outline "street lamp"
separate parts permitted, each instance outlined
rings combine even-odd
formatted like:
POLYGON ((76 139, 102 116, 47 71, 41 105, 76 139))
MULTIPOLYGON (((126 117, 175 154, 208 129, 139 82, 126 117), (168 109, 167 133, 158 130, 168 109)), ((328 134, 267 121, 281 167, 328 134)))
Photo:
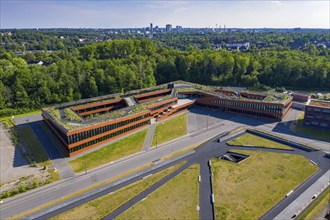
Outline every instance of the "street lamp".
POLYGON ((87 173, 87 165, 86 158, 86 154, 84 154, 84 160, 85 172, 85 176, 87 173))
POLYGON ((158 146, 158 131, 156 130, 155 134, 156 132, 156 149, 158 146))
POLYGON ((209 126, 208 124, 209 118, 209 113, 207 116, 207 131, 209 126))

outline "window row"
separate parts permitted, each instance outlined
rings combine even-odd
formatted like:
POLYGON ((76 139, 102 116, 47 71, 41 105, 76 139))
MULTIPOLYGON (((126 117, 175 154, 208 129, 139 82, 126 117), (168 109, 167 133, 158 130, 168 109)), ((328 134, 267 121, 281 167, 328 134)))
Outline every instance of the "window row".
POLYGON ((85 131, 72 135, 68 137, 69 143, 70 144, 86 139, 94 136, 100 134, 107 132, 111 130, 119 128, 128 124, 130 124, 148 117, 150 116, 150 113, 143 115, 130 119, 116 123, 115 123, 97 128, 90 130, 85 131))
POLYGON ((236 106, 236 107, 252 109, 258 110, 269 111, 279 113, 283 110, 282 106, 274 105, 268 105, 252 103, 244 102, 232 101, 220 100, 216 100, 211 103, 218 104, 229 106, 236 106))
POLYGON ((149 123, 149 121, 144 121, 144 122, 137 124, 121 130, 115 132, 104 136, 88 142, 82 144, 75 147, 69 149, 70 153, 71 153, 95 144, 111 138, 121 134, 125 133, 129 131, 145 125, 149 123))
POLYGON ((263 113, 254 111, 243 110, 232 108, 224 107, 220 106, 216 106, 207 104, 204 104, 198 103, 198 105, 203 107, 217 109, 223 111, 235 112, 240 113, 248 114, 257 116, 262 117, 277 119, 280 119, 281 117, 280 115, 276 115, 263 113))

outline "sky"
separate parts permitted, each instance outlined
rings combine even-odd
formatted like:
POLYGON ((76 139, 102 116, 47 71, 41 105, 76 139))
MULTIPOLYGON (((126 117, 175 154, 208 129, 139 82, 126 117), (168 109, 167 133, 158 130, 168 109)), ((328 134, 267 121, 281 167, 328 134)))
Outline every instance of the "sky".
POLYGON ((297 27, 306 28, 330 28, 330 0, 318 1, 261 1, 240 1, 236 0, 232 1, 217 0, 209 1, 200 1, 196 0, 192 1, 155 1, 151 0, 147 1, 121 0, 123 1, 105 0, 22 0, 0 0, 0 28, 75 28, 126 28, 145 27, 152 23, 156 26, 163 27, 167 24, 178 25, 185 27, 217 27, 226 25, 226 28, 293 28, 297 27))

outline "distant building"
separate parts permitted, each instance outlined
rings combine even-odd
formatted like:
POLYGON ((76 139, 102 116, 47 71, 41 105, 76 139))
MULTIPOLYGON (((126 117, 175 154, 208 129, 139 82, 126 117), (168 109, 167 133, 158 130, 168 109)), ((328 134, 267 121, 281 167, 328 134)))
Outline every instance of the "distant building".
POLYGON ((150 37, 152 40, 153 36, 153 30, 154 32, 153 27, 153 23, 150 23, 150 37))
POLYGON ((243 43, 230 43, 226 44, 226 49, 231 50, 246 50, 250 48, 250 42, 247 42, 243 43))
POLYGON ((182 30, 182 26, 177 25, 176 28, 177 31, 181 31, 182 30))
POLYGON ((294 93, 292 94, 293 100, 294 101, 302 102, 306 102, 310 99, 310 95, 301 93, 294 93))
POLYGON ((167 24, 166 27, 166 32, 168 32, 172 31, 172 25, 171 24, 167 24))
POLYGON ((313 100, 309 100, 306 105, 305 110, 304 120, 304 124, 308 126, 316 126, 324 128, 330 128, 330 102, 328 101, 313 100))

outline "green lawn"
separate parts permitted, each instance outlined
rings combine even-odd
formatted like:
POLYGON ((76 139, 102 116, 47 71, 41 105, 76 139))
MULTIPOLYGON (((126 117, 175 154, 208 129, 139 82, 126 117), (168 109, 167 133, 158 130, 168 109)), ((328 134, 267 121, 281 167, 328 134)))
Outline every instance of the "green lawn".
POLYGON ((295 188, 315 172, 318 168, 302 156, 256 151, 250 151, 236 150, 235 152, 251 155, 247 159, 239 164, 217 159, 212 159, 212 172, 214 173, 213 186, 215 197, 215 211, 216 219, 257 219, 272 207, 278 203, 287 193, 295 188))
POLYGON ((230 145, 239 146, 252 146, 266 148, 271 148, 282 149, 291 150, 293 149, 285 145, 269 140, 252 134, 246 134, 242 136, 239 137, 227 143, 230 145))
POLYGON ((330 202, 330 188, 329 188, 319 197, 318 197, 316 201, 299 217, 299 220, 311 219, 315 219, 315 218, 319 213, 320 212, 327 207, 330 202))
POLYGON ((48 156, 38 140, 38 139, 30 127, 31 126, 24 126, 15 129, 17 133, 18 137, 20 141, 28 146, 34 160, 37 163, 41 166, 48 166, 52 163, 50 162, 48 156))
POLYGON ((151 186, 158 181, 177 169, 186 162, 181 163, 176 165, 168 168, 145 179, 136 182, 120 189, 111 194, 106 195, 92 201, 60 214, 52 218, 53 220, 58 219, 101 219, 113 211, 151 186))
MULTIPOLYGON (((18 118, 28 116, 37 114, 41 114, 41 110, 37 110, 35 111, 34 111, 26 113, 15 115, 13 116, 16 118, 18 118)), ((7 116, 9 117, 4 117, 0 118, 0 122, 3 121, 5 121, 9 119, 12 119, 12 116, 7 116)))
POLYGON ((185 114, 181 115, 163 122, 160 122, 156 127, 156 128, 152 142, 152 146, 155 146, 166 142, 184 135, 187 134, 187 116, 188 115, 185 114))
POLYGON ((199 219, 199 213, 197 210, 197 206, 199 203, 199 185, 198 181, 199 169, 199 165, 194 164, 180 174, 158 189, 152 193, 144 200, 138 203, 130 208, 119 216, 118 215, 117 219, 199 219))
POLYGON ((328 142, 330 142, 330 131, 327 129, 323 129, 315 127, 310 127, 303 125, 304 112, 297 117, 296 124, 293 128, 294 131, 298 132, 312 136, 322 139, 328 142))
POLYGON ((85 168, 90 169, 94 168, 106 163, 117 160, 121 158, 141 151, 147 133, 147 129, 142 131, 131 135, 123 139, 108 145, 97 150, 82 156, 69 162, 69 163, 75 172, 80 172, 85 170, 85 168))

